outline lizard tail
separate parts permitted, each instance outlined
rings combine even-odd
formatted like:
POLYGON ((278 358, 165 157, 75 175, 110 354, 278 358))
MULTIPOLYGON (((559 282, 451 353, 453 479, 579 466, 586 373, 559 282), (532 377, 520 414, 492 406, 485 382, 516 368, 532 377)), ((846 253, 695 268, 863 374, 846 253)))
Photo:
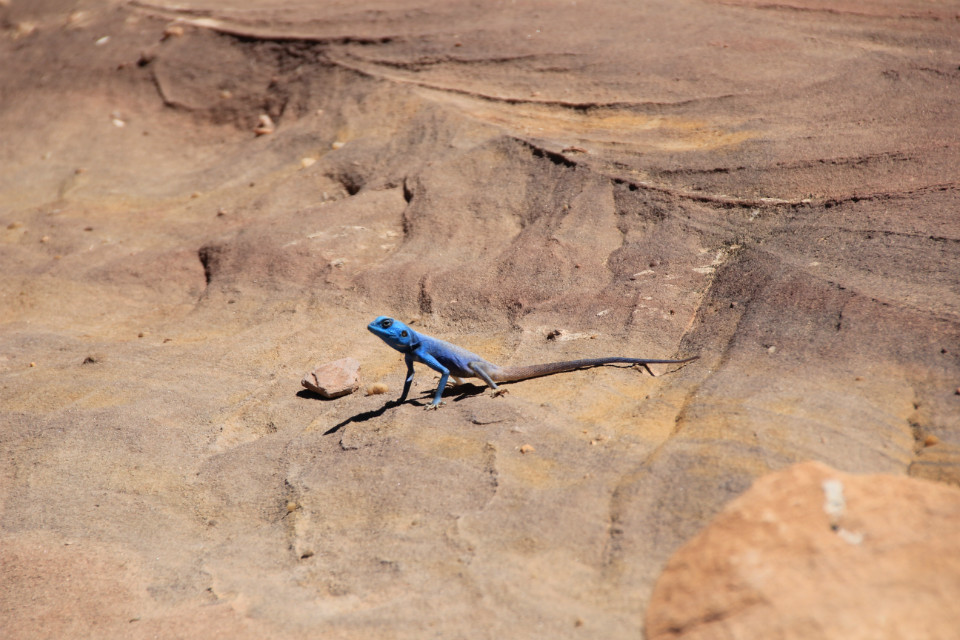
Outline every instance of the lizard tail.
POLYGON ((694 356, 689 358, 676 360, 670 359, 640 359, 621 357, 612 357, 575 360, 524 366, 506 367, 500 367, 489 373, 494 382, 511 382, 576 370, 610 364, 678 364, 696 360, 699 356, 694 356))

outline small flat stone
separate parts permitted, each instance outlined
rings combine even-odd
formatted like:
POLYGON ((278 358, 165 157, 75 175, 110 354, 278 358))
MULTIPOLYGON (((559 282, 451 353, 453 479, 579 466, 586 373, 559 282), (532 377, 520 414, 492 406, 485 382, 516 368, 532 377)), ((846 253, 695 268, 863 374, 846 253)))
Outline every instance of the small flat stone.
POLYGON ((304 376, 301 382, 304 387, 329 399, 340 397, 355 392, 359 387, 359 361, 353 358, 344 358, 339 360, 318 365, 304 376))

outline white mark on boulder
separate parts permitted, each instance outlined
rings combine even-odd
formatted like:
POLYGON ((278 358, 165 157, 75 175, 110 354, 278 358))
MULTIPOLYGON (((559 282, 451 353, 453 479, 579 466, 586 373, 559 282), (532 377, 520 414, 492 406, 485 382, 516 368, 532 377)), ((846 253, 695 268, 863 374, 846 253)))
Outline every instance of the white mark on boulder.
POLYGON ((839 525, 846 511, 846 503, 844 495, 844 488, 842 482, 838 480, 826 480, 821 484, 825 495, 824 510, 828 517, 831 529, 835 531, 840 538, 851 545, 860 545, 863 541, 865 534, 848 530, 839 525))
POLYGON ((843 493, 843 485, 841 481, 837 480, 827 480, 822 483, 822 487, 825 495, 824 511, 831 520, 831 524, 835 524, 838 519, 843 515, 846 507, 845 500, 843 493))

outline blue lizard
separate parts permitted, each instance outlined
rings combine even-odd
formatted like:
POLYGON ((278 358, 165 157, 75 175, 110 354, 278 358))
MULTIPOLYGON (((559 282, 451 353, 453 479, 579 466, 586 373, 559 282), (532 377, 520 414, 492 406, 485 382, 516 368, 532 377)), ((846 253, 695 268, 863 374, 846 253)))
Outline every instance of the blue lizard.
POLYGON ((619 363, 644 365, 649 371, 648 364, 657 363, 679 364, 695 360, 698 356, 680 360, 658 359, 640 359, 621 357, 610 357, 557 362, 525 366, 501 367, 486 361, 477 355, 453 344, 417 332, 401 322, 386 316, 379 316, 366 327, 391 347, 404 354, 407 374, 402 393, 396 404, 405 402, 411 386, 414 374, 414 362, 420 362, 440 373, 441 377, 432 403, 425 409, 437 409, 441 404, 441 397, 450 376, 459 384, 462 378, 478 377, 493 389, 496 396, 504 392, 498 388, 496 382, 512 382, 584 368, 619 363))

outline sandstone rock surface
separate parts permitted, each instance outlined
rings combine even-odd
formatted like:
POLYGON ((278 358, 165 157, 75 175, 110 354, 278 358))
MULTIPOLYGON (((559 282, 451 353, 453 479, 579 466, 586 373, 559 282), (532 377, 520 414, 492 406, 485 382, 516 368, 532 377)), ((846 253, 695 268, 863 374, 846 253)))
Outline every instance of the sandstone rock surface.
POLYGON ((841 473, 819 463, 807 462, 764 477, 731 503, 701 532, 672 556, 654 589, 648 609, 647 638, 703 639, 722 638, 954 639, 960 624, 960 540, 955 532, 960 512, 960 489, 923 480, 885 475, 856 475, 841 473))
POLYGON ((0 9, 0 637, 469 637, 634 638, 641 634, 651 589, 667 558, 758 477, 802 460, 818 460, 842 471, 960 481, 960 216, 960 22, 949 3, 704 0, 571 2, 423 0, 294 3, 284 0, 9 0, 0 9), (383 313, 505 365, 609 355, 660 357, 700 354, 700 361, 653 378, 629 369, 606 367, 506 385, 511 393, 495 399, 474 384, 449 391, 440 412, 422 411, 437 377, 419 367, 408 404, 387 407, 394 393, 322 400, 300 389, 301 376, 319 359, 356 358, 372 388, 402 389, 404 360, 364 328, 383 313), (262 114, 274 124, 271 135, 255 135, 262 114))

